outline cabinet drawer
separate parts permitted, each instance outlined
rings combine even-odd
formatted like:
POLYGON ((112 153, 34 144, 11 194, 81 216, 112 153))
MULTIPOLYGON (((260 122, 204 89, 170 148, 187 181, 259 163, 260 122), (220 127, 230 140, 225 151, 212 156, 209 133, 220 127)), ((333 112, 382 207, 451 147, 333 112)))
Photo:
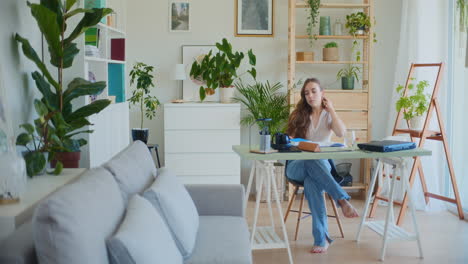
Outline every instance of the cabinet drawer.
POLYGON ((185 130, 181 131, 165 131, 165 153, 196 153, 211 152, 233 153, 232 149, 232 145, 240 145, 240 130, 185 130))
POLYGON ((240 129, 240 104, 234 104, 227 106, 219 106, 219 104, 206 104, 206 106, 199 106, 200 104, 196 106, 181 106, 177 107, 169 105, 170 106, 165 106, 164 113, 165 130, 190 129, 240 129))
POLYGON ((172 168, 177 176, 193 175, 206 176, 217 176, 240 175, 240 159, 238 155, 234 153, 218 153, 214 154, 196 153, 182 153, 172 154, 168 153, 165 157, 165 163, 168 168, 172 168))
MULTIPOLYGON (((325 97, 329 98, 332 102, 336 110, 368 110, 368 93, 354 92, 329 92, 325 91, 325 97)), ((295 91, 295 103, 299 102, 300 98, 300 91, 295 91)))

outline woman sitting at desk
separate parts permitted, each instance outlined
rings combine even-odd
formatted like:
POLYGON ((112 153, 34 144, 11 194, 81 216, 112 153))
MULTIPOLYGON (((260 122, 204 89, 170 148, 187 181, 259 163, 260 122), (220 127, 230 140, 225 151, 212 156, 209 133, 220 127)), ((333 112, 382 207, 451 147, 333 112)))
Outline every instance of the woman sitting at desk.
MULTIPOLYGON (((304 184, 304 192, 309 204, 313 219, 313 229, 314 245, 310 253, 322 253, 326 252, 329 245, 332 241, 328 234, 327 216, 324 199, 323 192, 327 192, 333 199, 337 201, 343 212, 344 216, 349 218, 358 217, 358 213, 355 209, 348 201, 350 197, 337 183, 331 175, 331 168, 328 160, 293 160, 288 163, 286 174, 290 179, 304 184)), ((301 98, 289 119, 288 126, 288 133, 291 137, 298 138, 304 138, 316 142, 329 142, 332 130, 339 137, 343 137, 346 130, 344 123, 337 115, 331 101, 327 100, 318 80, 314 78, 311 78, 306 80, 301 90, 301 98)))

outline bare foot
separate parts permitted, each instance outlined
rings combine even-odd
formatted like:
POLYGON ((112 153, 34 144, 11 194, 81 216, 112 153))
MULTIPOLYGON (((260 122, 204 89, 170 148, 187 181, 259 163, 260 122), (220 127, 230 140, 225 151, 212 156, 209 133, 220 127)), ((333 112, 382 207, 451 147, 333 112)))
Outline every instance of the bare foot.
POLYGON ((329 246, 329 242, 327 240, 324 246, 313 246, 312 248, 309 252, 314 254, 317 253, 326 253, 329 246))
POLYGON ((341 200, 339 201, 342 209, 343 215, 348 218, 352 218, 359 217, 359 214, 358 214, 356 209, 346 200, 341 200))

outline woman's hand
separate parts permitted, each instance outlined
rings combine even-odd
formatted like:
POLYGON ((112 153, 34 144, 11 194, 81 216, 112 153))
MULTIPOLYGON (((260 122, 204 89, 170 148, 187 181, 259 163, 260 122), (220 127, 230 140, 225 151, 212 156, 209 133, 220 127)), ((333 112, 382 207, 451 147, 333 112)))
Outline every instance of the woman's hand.
POLYGON ((332 102, 332 101, 329 100, 325 97, 323 97, 322 102, 323 100, 322 104, 324 109, 329 112, 335 112, 334 106, 332 102))

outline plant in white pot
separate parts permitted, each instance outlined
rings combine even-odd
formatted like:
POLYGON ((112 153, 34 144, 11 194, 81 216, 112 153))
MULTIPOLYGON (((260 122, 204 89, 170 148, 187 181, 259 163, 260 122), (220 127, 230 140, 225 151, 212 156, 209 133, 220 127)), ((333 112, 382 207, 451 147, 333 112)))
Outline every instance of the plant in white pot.
MULTIPOLYGON (((215 43, 218 51, 214 56, 211 51, 203 57, 202 62, 194 61, 190 71, 190 78, 198 80, 203 83, 200 87, 199 91, 201 102, 205 99, 206 95, 214 95, 215 89, 220 88, 220 98, 222 103, 230 103, 235 91, 234 86, 234 82, 244 74, 238 74, 237 71, 239 68, 244 57, 244 52, 234 52, 232 49, 232 45, 224 38, 221 43, 215 43)), ((251 69, 247 71, 255 80, 256 77, 256 70, 254 67, 256 64, 256 57, 250 48, 247 54, 248 54, 249 62, 251 69)))
POLYGON ((155 117, 157 109, 160 103, 156 96, 152 96, 150 93, 150 88, 155 86, 153 82, 154 77, 153 73, 154 67, 141 62, 136 62, 129 74, 130 78, 130 85, 134 85, 136 82, 136 88, 132 92, 132 96, 127 100, 134 105, 138 105, 140 112, 140 128, 132 128, 132 137, 134 141, 139 140, 146 144, 148 141, 149 133, 149 129, 143 127, 144 117, 145 117, 151 120, 155 117))
MULTIPOLYGON (((400 96, 399 100, 396 103, 396 109, 398 113, 404 108, 404 119, 408 121, 410 125, 410 129, 418 130, 422 129, 423 124, 426 112, 427 112, 430 100, 430 95, 427 93, 425 93, 425 88, 429 86, 428 81, 424 80, 423 81, 419 81, 415 86, 412 82, 408 84, 408 91, 406 95, 404 93, 404 86, 400 85, 397 86, 396 90, 400 96)), ((415 80, 415 78, 411 78, 411 82, 415 80)))

